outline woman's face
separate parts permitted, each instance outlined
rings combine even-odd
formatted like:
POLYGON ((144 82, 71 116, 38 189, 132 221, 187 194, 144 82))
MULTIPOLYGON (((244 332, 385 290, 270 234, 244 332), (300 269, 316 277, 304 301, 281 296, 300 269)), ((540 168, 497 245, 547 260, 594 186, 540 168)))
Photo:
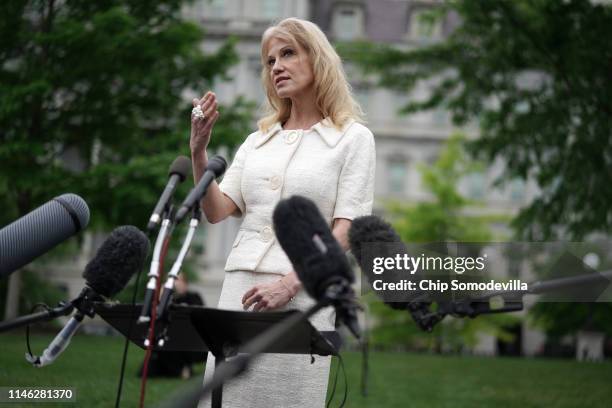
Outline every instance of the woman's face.
POLYGON ((284 39, 273 37, 268 43, 267 62, 270 74, 270 78, 278 96, 281 98, 289 98, 293 99, 305 95, 311 90, 314 83, 314 77, 308 56, 305 50, 299 45, 295 46, 284 39))

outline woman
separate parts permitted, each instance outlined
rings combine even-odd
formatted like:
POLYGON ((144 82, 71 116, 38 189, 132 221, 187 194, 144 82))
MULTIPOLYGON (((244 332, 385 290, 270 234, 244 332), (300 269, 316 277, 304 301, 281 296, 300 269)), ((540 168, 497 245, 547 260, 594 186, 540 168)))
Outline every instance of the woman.
MULTIPOLYGON (((298 194, 315 202, 343 248, 348 249, 347 233, 353 218, 371 213, 375 162, 374 140, 371 131, 355 121, 360 119, 361 110, 352 97, 339 57, 321 30, 314 23, 294 18, 289 18, 266 30, 261 43, 262 80, 267 96, 269 112, 258 124, 259 130, 248 136, 237 152, 232 164, 219 185, 213 183, 200 204, 209 222, 217 223, 232 215, 244 218, 225 267, 226 274, 218 307, 225 309, 240 309, 257 311, 305 309, 314 303, 301 289, 301 284, 289 261, 274 236, 271 214, 279 200, 298 194)), ((223 387, 223 407, 324 407, 329 372, 330 358, 317 357, 312 365, 309 355, 289 355, 267 354, 256 361, 246 374, 223 387)), ((208 92, 202 99, 193 101, 192 128, 190 143, 195 181, 199 180, 207 164, 207 147, 213 126, 219 115, 214 93, 208 92)), ((318 330, 334 330, 334 311, 328 307, 310 320, 318 330)), ((214 358, 209 355, 205 378, 209 379, 214 368, 214 358)), ((201 408, 211 406, 208 400, 200 403, 201 408)))

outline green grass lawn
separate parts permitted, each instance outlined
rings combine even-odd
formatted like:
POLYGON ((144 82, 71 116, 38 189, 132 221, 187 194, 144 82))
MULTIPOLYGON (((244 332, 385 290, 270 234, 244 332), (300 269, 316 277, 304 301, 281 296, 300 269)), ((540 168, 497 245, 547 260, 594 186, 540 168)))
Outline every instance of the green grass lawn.
MULTIPOLYGON (((612 362, 598 364, 559 360, 499 358, 456 357, 377 352, 370 355, 369 397, 360 396, 361 358, 358 353, 344 353, 349 389, 348 407, 543 407, 612 407, 612 362)), ((78 334, 64 353, 50 366, 38 369, 32 367, 24 360, 25 344, 24 335, 0 335, 0 386, 62 386, 75 387, 77 394, 77 403, 62 404, 73 407, 110 407, 114 406, 123 342, 119 337, 95 337, 78 334)), ((144 355, 142 350, 131 345, 122 401, 122 407, 134 407, 138 404, 140 381, 135 375, 144 355)), ((187 383, 178 379, 149 379, 147 386, 146 406, 153 407, 187 383)), ((39 354, 53 337, 38 335, 32 341, 33 352, 39 354)), ((338 406, 343 394, 344 381, 340 375, 334 407, 338 406)), ((196 375, 202 376, 202 367, 196 367, 196 375)), ((29 406, 59 406, 59 404, 38 404, 29 406)), ((17 408, 18 404, 0 404, 17 408)))

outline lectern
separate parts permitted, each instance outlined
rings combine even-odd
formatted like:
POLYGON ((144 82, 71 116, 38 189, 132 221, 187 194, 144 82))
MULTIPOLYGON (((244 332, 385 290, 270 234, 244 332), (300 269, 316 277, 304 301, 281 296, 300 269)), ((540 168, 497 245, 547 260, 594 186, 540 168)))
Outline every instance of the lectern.
MULTIPOLYGON (((297 311, 273 312, 255 312, 233 311, 208 308, 199 306, 171 305, 166 320, 157 322, 155 328, 155 338, 153 350, 160 351, 181 351, 204 352, 209 351, 214 355, 217 366, 227 358, 241 353, 244 345, 263 333, 301 312, 297 311)), ((272 342, 266 352, 271 353, 304 354, 327 356, 337 355, 341 345, 341 338, 336 331, 320 332, 312 326, 308 320, 304 320, 285 336, 272 342)), ((127 305, 119 304, 97 303, 94 310, 109 324, 139 347, 146 349, 145 342, 148 332, 148 325, 136 324, 143 305, 127 305)), ((220 408, 222 400, 222 387, 217 387, 212 394, 212 407, 220 408)))

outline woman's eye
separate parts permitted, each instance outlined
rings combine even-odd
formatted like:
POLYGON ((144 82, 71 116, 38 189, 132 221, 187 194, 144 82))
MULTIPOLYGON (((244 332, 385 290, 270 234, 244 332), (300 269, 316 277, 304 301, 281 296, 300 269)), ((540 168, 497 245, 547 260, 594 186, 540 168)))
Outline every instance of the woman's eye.
POLYGON ((274 64, 275 60, 273 59, 269 59, 267 62, 268 66, 272 66, 274 64))
POLYGON ((293 55, 293 50, 289 49, 285 50, 284 50, 282 54, 284 56, 293 55))

